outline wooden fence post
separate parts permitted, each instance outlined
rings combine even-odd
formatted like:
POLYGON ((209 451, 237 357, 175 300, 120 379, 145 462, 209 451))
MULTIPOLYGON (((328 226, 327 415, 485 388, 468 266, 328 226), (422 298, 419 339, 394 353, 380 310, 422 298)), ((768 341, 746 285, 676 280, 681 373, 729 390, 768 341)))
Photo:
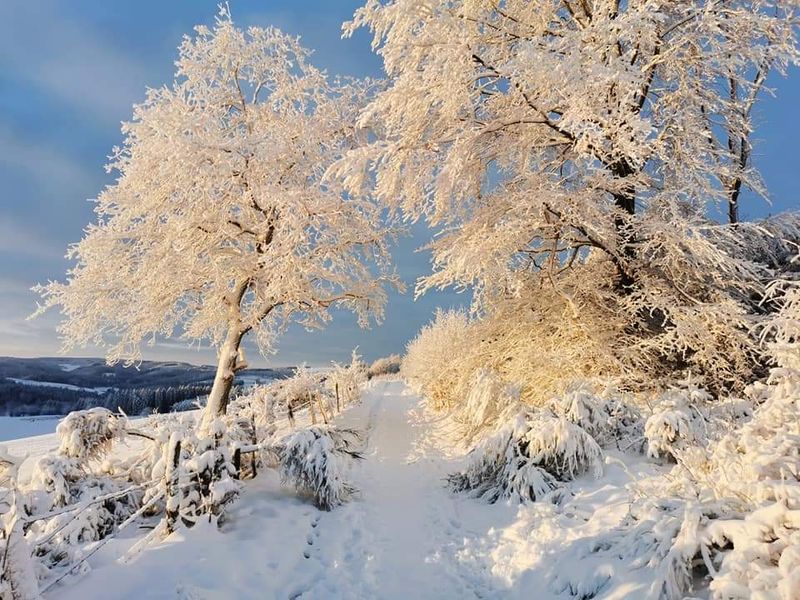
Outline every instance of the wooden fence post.
MULTIPOLYGON (((251 459, 251 477, 254 478, 257 476, 257 458, 258 454, 253 451, 251 459)), ((254 416, 251 416, 251 422, 252 434, 251 441, 252 445, 257 445, 258 443, 256 427, 255 418, 254 416)))
POLYGON ((339 387, 338 381, 335 385, 335 391, 336 403, 337 413, 341 412, 340 404, 339 387))
POLYGON ((237 480, 241 479, 241 448, 237 446, 234 451, 233 458, 234 473, 233 477, 237 480))
POLYGON ((170 460, 167 461, 165 477, 166 479, 166 525, 167 533, 173 533, 179 515, 180 507, 180 498, 179 494, 180 490, 178 478, 179 474, 178 468, 180 460, 181 448, 181 442, 176 433, 170 437, 168 448, 168 455, 170 460))
POLYGON ((322 401, 322 394, 314 394, 320 410, 324 423, 327 424, 329 423, 329 418, 328 420, 327 412, 324 407, 322 401))
POLYGON ((315 425, 317 421, 313 403, 309 393, 308 398, 308 405, 310 413, 311 419, 311 425, 315 425))

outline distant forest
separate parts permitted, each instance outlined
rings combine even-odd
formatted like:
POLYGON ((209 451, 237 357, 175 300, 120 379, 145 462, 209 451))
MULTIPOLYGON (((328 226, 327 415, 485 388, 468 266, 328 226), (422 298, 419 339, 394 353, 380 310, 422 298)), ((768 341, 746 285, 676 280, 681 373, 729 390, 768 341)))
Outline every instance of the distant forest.
POLYGON ((203 383, 174 386, 159 386, 113 389, 101 394, 66 388, 34 386, 3 379, 0 383, 0 415, 14 416, 61 415, 74 410, 79 410, 99 406, 114 410, 120 409, 130 415, 148 414, 154 412, 169 412, 194 408, 194 401, 207 395, 211 388, 211 383, 203 383))
MULTIPOLYGON (((38 358, 28 359, 0 357, 0 415, 13 416, 62 415, 71 411, 100 406, 113 410, 120 409, 130 415, 168 412, 191 409, 209 393, 214 375, 213 367, 177 363, 143 362, 135 367, 109 366, 101 359, 38 358)), ((251 369, 243 372, 249 381, 282 378, 294 371, 290 369, 251 369)))

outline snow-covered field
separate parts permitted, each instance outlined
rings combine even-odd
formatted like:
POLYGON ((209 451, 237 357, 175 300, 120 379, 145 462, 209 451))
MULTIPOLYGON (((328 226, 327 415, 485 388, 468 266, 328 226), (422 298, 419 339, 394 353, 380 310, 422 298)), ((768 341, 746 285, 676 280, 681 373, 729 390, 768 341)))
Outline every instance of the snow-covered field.
POLYGON ((37 387, 45 387, 65 389, 73 391, 80 391, 101 394, 112 388, 108 387, 98 387, 92 388, 82 387, 64 383, 57 382, 37 381, 10 377, 6 379, 19 384, 37 387))
MULTIPOLYGON (((128 553, 135 543, 150 530, 133 531, 109 542, 88 562, 92 568, 51 590, 45 597, 62 600, 87 600, 112 597, 121 599, 336 598, 348 599, 549 598, 575 597, 577 591, 570 588, 571 576, 593 572, 608 582, 597 598, 640 598, 653 574, 627 570, 626 565, 581 558, 575 548, 619 523, 627 512, 629 475, 620 463, 610 461, 602 479, 582 478, 570 485, 575 496, 560 506, 543 502, 520 507, 502 502, 492 505, 447 491, 443 478, 461 466, 463 456, 451 450, 442 426, 444 421, 423 410, 420 398, 399 381, 383 380, 368 385, 361 403, 344 412, 336 423, 367 432, 364 460, 356 462, 349 477, 360 489, 358 497, 331 512, 323 512, 281 485, 275 472, 265 472, 245 484, 244 492, 228 512, 228 519, 220 528, 209 522, 178 532, 138 553, 128 553)), ((55 447, 54 435, 10 443, 12 454, 40 454, 55 447)), ((635 477, 645 475, 655 467, 644 463, 626 466, 635 477)))
POLYGON ((43 416, 15 417, 0 416, 0 442, 54 433, 59 420, 62 416, 54 416, 47 415, 43 416))

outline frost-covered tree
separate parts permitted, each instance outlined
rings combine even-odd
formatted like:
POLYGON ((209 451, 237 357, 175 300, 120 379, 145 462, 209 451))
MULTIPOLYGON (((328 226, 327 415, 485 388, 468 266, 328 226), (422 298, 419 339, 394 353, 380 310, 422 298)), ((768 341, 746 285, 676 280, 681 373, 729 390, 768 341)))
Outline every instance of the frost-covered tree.
POLYGON ((175 84, 148 91, 145 102, 135 107, 132 121, 123 125, 124 145, 115 150, 107 169, 120 175, 97 199, 97 222, 89 226, 83 240, 70 248, 69 255, 77 263, 64 282, 40 286, 45 308, 59 306, 66 318, 59 328, 67 347, 92 343, 106 348, 109 361, 139 359, 142 342, 181 333, 188 340, 208 340, 218 348, 219 362, 203 423, 224 412, 236 371, 245 366, 240 346, 245 335, 253 331, 262 352, 274 349, 274 335, 292 320, 313 328, 329 321, 334 305, 355 311, 361 325, 381 316, 385 301, 384 285, 393 281, 385 246, 387 231, 381 222, 379 210, 363 196, 346 194, 339 182, 322 178, 329 165, 360 140, 355 111, 370 93, 370 83, 332 80, 309 63, 309 53, 298 41, 274 28, 237 29, 224 9, 213 28, 201 26, 180 45, 175 84))
MULTIPOLYGON (((477 290, 475 307, 486 314, 513 300, 518 314, 537 313, 536 334, 528 339, 551 338, 570 319, 574 333, 587 332, 602 342, 603 363, 619 361, 617 369, 643 381, 681 368, 711 374, 718 384, 742 383, 755 361, 749 312, 770 274, 741 251, 743 226, 732 228, 709 220, 709 208, 736 202, 733 190, 744 184, 761 189, 747 159, 752 110, 767 68, 779 72, 798 62, 796 3, 785 0, 638 2, 566 0, 369 0, 344 31, 368 27, 391 82, 361 115, 361 122, 382 134, 369 148, 352 153, 332 170, 355 192, 375 184, 378 196, 413 219, 425 218, 443 232, 432 242, 434 272, 420 283, 420 292, 435 286, 470 286, 477 290)), ((578 370, 593 376, 592 366, 578 356, 578 370)))

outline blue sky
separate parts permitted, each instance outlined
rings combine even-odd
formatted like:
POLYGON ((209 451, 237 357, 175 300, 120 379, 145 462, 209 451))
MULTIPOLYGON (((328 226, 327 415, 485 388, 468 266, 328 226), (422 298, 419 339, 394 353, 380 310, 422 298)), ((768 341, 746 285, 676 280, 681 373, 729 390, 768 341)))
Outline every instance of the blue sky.
MULTIPOLYGON (((0 355, 35 356, 57 354, 56 313, 30 322, 24 318, 35 308, 36 296, 28 289, 38 282, 62 278, 68 265, 63 257, 67 244, 78 240, 93 216, 90 201, 110 179, 103 169, 110 148, 121 141, 120 122, 130 117, 132 104, 143 99, 146 86, 156 87, 172 80, 176 50, 182 36, 198 23, 212 23, 217 0, 69 0, 3 0, 0 4, 0 355)), ((381 76, 381 61, 371 53, 365 31, 348 40, 339 39, 341 23, 349 18, 360 2, 353 0, 230 0, 234 20, 240 25, 273 25, 302 38, 303 44, 316 50, 314 62, 333 74, 381 76)), ((384 325, 362 332, 351 317, 343 313, 325 331, 308 333, 294 327, 280 341, 278 354, 268 359, 268 364, 325 363, 331 360, 346 360, 355 345, 369 358, 402 350, 410 337, 431 317, 436 307, 461 304, 465 297, 448 292, 428 295, 414 303, 410 294, 391 296, 384 325)), ((745 219, 800 207, 795 176, 800 170, 800 119, 800 74, 794 69, 787 79, 772 77, 769 82, 776 97, 766 95, 756 111, 755 160, 770 190, 772 205, 748 195, 741 210, 745 219)), ((398 270, 411 289, 416 277, 428 271, 428 256, 413 251, 429 236, 424 227, 416 227, 413 236, 402 241, 395 253, 398 270)), ((146 358, 214 362, 211 349, 188 349, 181 339, 162 343, 146 352, 146 358)), ((98 350, 90 348, 75 355, 99 355, 98 350)))

